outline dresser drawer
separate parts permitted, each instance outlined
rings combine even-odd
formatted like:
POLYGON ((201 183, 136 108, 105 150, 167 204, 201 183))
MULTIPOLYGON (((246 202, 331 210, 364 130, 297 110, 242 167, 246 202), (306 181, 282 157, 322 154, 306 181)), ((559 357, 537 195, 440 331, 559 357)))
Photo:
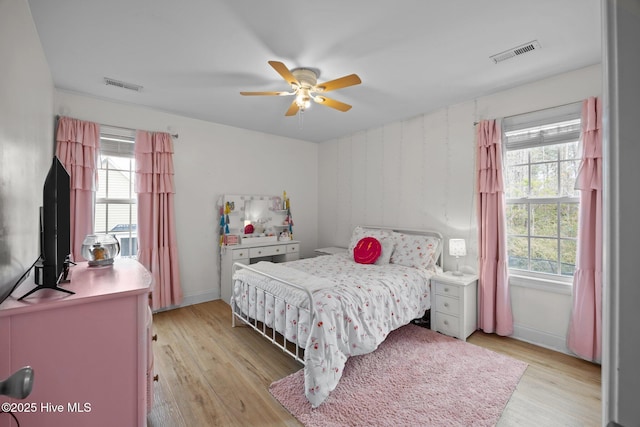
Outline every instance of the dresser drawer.
POLYGON ((450 296, 455 298, 459 297, 460 290, 459 286, 452 285, 436 282, 435 281, 436 287, 435 293, 439 295, 441 295, 450 296))
POLYGON ((460 303, 459 299, 440 295, 436 295, 436 301, 435 308, 437 312, 455 316, 459 316, 460 312, 460 303))
POLYGON ((240 250, 233 250, 232 253, 232 258, 233 260, 248 259, 249 257, 249 250, 247 249, 242 249, 240 250))
POLYGON ((435 326, 431 326, 437 331, 453 337, 458 337, 459 333, 459 318, 448 314, 438 313, 436 317, 436 322, 435 326))
POLYGON ((286 245, 278 245, 276 246, 270 246, 251 248, 249 250, 249 258, 257 258, 261 257, 277 255, 281 255, 286 253, 286 245))
POLYGON ((287 253, 298 253, 300 248, 300 247, 299 243, 292 243, 294 244, 290 244, 286 245, 286 249, 287 253))

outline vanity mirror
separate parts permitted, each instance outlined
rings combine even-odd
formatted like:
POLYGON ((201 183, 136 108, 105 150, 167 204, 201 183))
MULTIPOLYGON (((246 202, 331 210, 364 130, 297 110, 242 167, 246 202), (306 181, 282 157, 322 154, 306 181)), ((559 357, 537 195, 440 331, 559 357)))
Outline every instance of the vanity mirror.
POLYGON ((224 195, 218 201, 220 225, 219 231, 221 245, 258 243, 282 240, 283 232, 287 232, 288 241, 292 239, 292 226, 290 212, 285 202, 290 199, 272 195, 224 195))

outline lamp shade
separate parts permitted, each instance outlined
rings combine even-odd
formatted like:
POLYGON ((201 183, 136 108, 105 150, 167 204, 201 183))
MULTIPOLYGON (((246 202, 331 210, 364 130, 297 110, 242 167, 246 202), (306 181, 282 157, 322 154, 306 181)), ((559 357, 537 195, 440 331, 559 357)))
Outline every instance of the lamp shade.
POLYGON ((463 239, 450 239, 449 242, 449 255, 458 257, 459 256, 466 256, 466 247, 465 240, 463 239))

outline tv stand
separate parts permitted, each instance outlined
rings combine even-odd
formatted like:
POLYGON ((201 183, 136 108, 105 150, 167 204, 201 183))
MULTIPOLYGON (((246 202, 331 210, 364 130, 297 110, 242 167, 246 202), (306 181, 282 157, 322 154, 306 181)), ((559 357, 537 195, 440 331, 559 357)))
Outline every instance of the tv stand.
POLYGON ((71 281, 67 279, 70 264, 77 265, 67 258, 64 264, 64 269, 55 285, 43 284, 38 284, 38 279, 42 277, 43 272, 41 270, 45 267, 41 264, 32 266, 36 269, 36 286, 17 300, 20 301, 29 296, 35 292, 42 289, 50 289, 67 293, 72 295, 76 293, 75 292, 59 287, 58 284, 63 283, 68 283, 71 281))
POLYGON ((50 289, 68 293, 69 294, 75 294, 75 292, 62 288, 56 285, 55 286, 41 285, 36 285, 35 287, 25 294, 19 298, 18 297, 18 301, 22 300, 23 299, 37 291, 43 289, 50 289))

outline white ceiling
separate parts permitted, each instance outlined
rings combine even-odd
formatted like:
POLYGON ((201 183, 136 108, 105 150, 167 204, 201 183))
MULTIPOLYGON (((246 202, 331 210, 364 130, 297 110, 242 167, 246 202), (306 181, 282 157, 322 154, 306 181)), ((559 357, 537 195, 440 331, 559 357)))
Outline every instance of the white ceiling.
POLYGON ((313 2, 301 0, 28 0, 56 88, 148 107, 203 120, 310 141, 323 141, 393 122, 549 76, 601 62, 600 0, 393 0, 326 0, 313 2), (270 60, 281 61, 290 68, 307 67, 320 70, 319 83, 356 72, 363 84, 331 92, 330 97, 354 106, 344 113, 316 104, 304 113, 302 124, 298 116, 284 117, 292 97, 242 97, 240 91, 289 91, 287 83, 266 63, 270 60), (489 56, 537 39, 542 48, 495 65, 489 56), (103 84, 104 76, 143 86, 141 93, 103 84))

